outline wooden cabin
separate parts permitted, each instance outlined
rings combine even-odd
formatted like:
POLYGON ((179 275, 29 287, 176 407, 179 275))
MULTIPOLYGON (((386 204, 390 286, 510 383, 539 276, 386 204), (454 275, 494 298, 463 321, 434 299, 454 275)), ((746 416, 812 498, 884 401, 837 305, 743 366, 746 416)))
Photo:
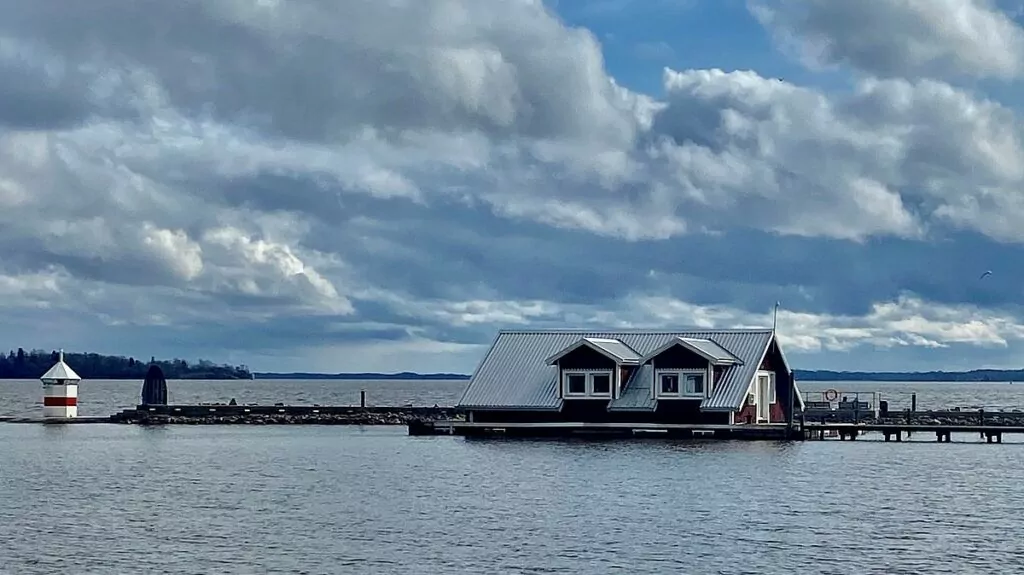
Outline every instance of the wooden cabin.
POLYGON ((803 409, 803 402, 789 366, 772 330, 758 329, 655 331, 502 330, 475 371, 457 407, 466 411, 468 421, 484 423, 585 422, 716 424, 752 424, 785 423, 791 411, 803 409))

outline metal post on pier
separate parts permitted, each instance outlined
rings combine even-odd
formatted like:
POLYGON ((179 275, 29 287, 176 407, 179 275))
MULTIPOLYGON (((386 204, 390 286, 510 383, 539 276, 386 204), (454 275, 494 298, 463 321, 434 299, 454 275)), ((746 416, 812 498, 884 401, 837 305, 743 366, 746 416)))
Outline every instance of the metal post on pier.
POLYGON ((917 395, 916 393, 912 393, 911 400, 911 411, 916 412, 917 410, 917 395))
POLYGON ((796 409, 795 384, 795 379, 794 372, 790 370, 789 375, 788 407, 787 418, 787 425, 791 433, 793 432, 794 420, 794 413, 796 409))
POLYGON ((366 405, 366 390, 364 390, 366 389, 360 390, 360 407, 365 409, 366 405))

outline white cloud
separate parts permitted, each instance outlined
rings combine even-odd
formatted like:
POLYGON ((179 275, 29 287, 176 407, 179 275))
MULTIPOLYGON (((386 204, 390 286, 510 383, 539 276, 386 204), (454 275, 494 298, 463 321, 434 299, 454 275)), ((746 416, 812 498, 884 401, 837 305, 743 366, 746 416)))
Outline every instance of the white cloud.
POLYGON ((872 74, 893 77, 910 77, 952 74, 983 77, 1015 78, 1020 75, 1024 61, 1024 34, 1011 15, 1001 10, 990 0, 859 0, 855 2, 824 0, 748 0, 753 12, 761 22, 774 31, 779 41, 795 49, 806 62, 816 66, 848 64, 872 74))
POLYGON ((1024 339, 1024 322, 1008 313, 983 309, 973 305, 944 305, 925 301, 911 294, 905 294, 893 301, 875 303, 868 314, 859 317, 780 312, 780 336, 788 346, 804 351, 829 350, 846 351, 862 345, 886 348, 901 346, 946 347, 957 344, 1005 347, 1010 343, 1024 339))
MULTIPOLYGON (((929 13, 916 2, 867 1, 845 9, 846 27, 836 28, 830 3, 765 2, 757 13, 778 31, 819 50, 820 63, 847 63, 887 78, 852 78, 849 88, 800 86, 748 71, 664 70, 661 100, 623 87, 606 71, 601 46, 589 30, 569 26, 541 1, 302 2, 253 4, 240 2, 100 4, 0 2, 0 74, 17 80, 0 87, 0 294, 10 295, 5 309, 53 306, 78 314, 80 326, 162 327, 182 340, 229 350, 308 346, 310 332, 329 338, 410 338, 464 354, 497 327, 536 325, 765 325, 761 300, 784 288, 801 294, 802 309, 779 316, 793 348, 827 352, 860 346, 1012 345, 1018 338, 1010 286, 994 283, 965 287, 909 260, 886 259, 883 242, 926 247, 965 232, 1008 243, 1024 241, 1022 134, 1018 112, 977 93, 928 76, 949 72, 1008 77, 1019 73, 1020 31, 986 3, 943 0, 929 13), (875 41, 892 56, 879 63, 861 41, 864 24, 888 20, 914 25, 875 41), (895 284, 917 281, 918 296, 889 301, 895 284), (964 306, 973 297, 1006 312, 964 306)), ((947 263, 936 247, 925 255, 933 267, 947 263)), ((981 265, 968 255, 957 266, 981 265)))
POLYGON ((60 283, 60 276, 53 272, 46 272, 16 275, 0 275, 0 307, 16 308, 21 307, 50 307, 53 302, 60 299, 64 295, 60 283))
MULTIPOLYGON (((950 349, 969 347, 1006 348, 1024 343, 1024 320, 1013 314, 966 304, 949 305, 926 301, 914 294, 904 293, 894 299, 875 303, 867 313, 856 315, 799 312, 781 308, 778 315, 778 333, 787 353, 799 359, 821 352, 867 352, 880 349, 896 350, 909 347, 950 349)), ((592 306, 535 300, 527 301, 424 301, 394 294, 378 293, 364 296, 388 302, 408 318, 427 320, 450 326, 499 325, 510 328, 537 327, 565 327, 599 329, 675 329, 682 326, 709 329, 738 328, 769 328, 772 324, 772 312, 751 313, 728 305, 698 305, 671 297, 633 294, 614 302, 607 302, 598 309, 592 306)), ((399 342, 393 349, 396 356, 409 347, 409 342, 399 342)), ((472 348, 482 352, 483 348, 457 344, 453 347, 468 353, 472 348)), ((385 349, 390 344, 379 342, 373 344, 373 349, 385 349)))
MULTIPOLYGON (((657 132, 673 138, 657 149, 667 165, 672 183, 694 202, 711 208, 711 221, 724 223, 744 213, 743 224, 789 234, 857 239, 880 235, 918 237, 931 225, 951 224, 980 231, 1001 240, 1020 241, 1024 236, 985 217, 1006 216, 1008 209, 1015 209, 1016 190, 1024 181, 1024 172, 1014 159, 1023 153, 1020 123, 1013 111, 936 81, 863 80, 852 94, 835 97, 752 73, 695 70, 682 72, 665 71, 669 104, 655 124, 657 132)), ((1011 217, 1020 222, 1024 213, 1014 212, 1011 217)))

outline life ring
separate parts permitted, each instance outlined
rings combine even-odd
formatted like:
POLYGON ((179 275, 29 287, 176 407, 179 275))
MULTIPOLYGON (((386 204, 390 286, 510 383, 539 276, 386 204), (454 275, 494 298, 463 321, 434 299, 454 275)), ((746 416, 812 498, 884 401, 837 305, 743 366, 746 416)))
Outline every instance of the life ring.
POLYGON ((832 401, 836 400, 839 396, 839 392, 834 389, 829 389, 824 392, 824 398, 828 401, 832 401))

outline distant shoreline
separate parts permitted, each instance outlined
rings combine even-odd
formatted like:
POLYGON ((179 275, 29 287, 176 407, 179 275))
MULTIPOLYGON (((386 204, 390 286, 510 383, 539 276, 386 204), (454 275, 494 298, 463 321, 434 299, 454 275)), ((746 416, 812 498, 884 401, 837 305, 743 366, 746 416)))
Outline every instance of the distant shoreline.
MULTIPOLYGON (((855 372, 823 370, 795 370, 794 375, 799 382, 881 382, 898 383, 957 382, 974 383, 997 382, 1024 382, 1024 370, 1005 370, 982 369, 962 372, 855 372)), ((254 372, 254 379, 273 380, 402 381, 468 381, 472 375, 455 373, 422 373, 410 372, 388 373, 366 372, 348 373, 254 372)), ((213 381, 249 380, 237 374, 195 373, 169 375, 168 379, 201 379, 213 381)), ((115 373, 110 374, 90 373, 84 379, 141 380, 142 375, 115 373)), ((0 380, 13 379, 37 379, 32 377, 0 374, 0 380)))
MULTIPOLYGON (((933 371, 929 372, 864 372, 817 370, 795 370, 794 375, 798 381, 816 382, 843 381, 890 382, 994 382, 1024 381, 1024 370, 1004 370, 982 369, 962 372, 933 371)), ((368 372, 327 374, 321 373, 287 373, 260 372, 255 373, 256 379, 279 379, 284 380, 295 379, 318 380, 373 380, 384 381, 389 380, 412 381, 467 380, 471 378, 469 374, 447 373, 430 373, 422 374, 413 372, 385 373, 368 372)))
POLYGON ((292 379, 307 380, 415 380, 429 381, 450 380, 468 380, 471 376, 466 374, 444 373, 429 373, 423 374, 411 372, 389 373, 339 373, 333 374, 296 372, 292 373, 256 372, 254 374, 256 379, 267 379, 288 380, 292 379))
POLYGON ((820 370, 794 370, 794 376, 799 381, 827 382, 835 381, 898 382, 904 383, 921 382, 975 382, 975 383, 1024 381, 1024 370, 978 369, 960 372, 948 371, 910 372, 863 372, 820 370))

